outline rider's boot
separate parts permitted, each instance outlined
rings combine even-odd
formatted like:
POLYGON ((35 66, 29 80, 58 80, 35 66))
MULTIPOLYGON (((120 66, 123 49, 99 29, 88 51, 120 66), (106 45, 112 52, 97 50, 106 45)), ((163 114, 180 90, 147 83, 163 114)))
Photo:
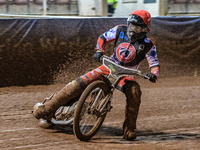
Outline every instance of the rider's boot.
POLYGON ((125 116, 125 120, 123 126, 124 139, 128 140, 132 140, 136 139, 136 135, 135 131, 136 127, 136 122, 139 110, 139 108, 141 101, 141 92, 140 87, 138 83, 134 81, 135 82, 127 82, 127 83, 124 88, 124 92, 126 96, 126 105, 125 116))
POLYGON ((52 114, 54 114, 59 107, 64 105, 72 99, 78 97, 83 92, 83 88, 81 88, 77 81, 72 81, 63 88, 55 95, 53 96, 51 100, 48 101, 41 105, 36 104, 34 107, 33 113, 34 117, 38 119, 43 118, 45 118, 52 114))

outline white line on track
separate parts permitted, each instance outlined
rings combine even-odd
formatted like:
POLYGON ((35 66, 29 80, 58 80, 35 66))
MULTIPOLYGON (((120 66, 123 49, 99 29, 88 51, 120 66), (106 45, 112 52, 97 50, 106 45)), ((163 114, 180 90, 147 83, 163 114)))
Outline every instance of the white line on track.
POLYGON ((5 132, 13 132, 17 131, 30 130, 35 130, 39 128, 21 128, 19 129, 15 129, 5 130, 1 130, 0 132, 4 133, 5 132))
POLYGON ((23 138, 12 138, 4 140, 0 140, 0 143, 2 143, 10 141, 15 141, 27 139, 30 137, 25 137, 23 138))
MULTIPOLYGON (((47 146, 46 143, 42 143, 44 144, 34 144, 30 145, 18 146, 10 148, 7 148, 11 150, 12 149, 18 149, 27 148, 40 147, 41 149, 41 146, 46 147, 47 146)), ((66 141, 62 141, 60 142, 50 142, 52 143, 50 144, 56 146, 54 145, 58 144, 66 143, 66 141)), ((48 144, 48 146, 49 146, 49 145, 48 144)))

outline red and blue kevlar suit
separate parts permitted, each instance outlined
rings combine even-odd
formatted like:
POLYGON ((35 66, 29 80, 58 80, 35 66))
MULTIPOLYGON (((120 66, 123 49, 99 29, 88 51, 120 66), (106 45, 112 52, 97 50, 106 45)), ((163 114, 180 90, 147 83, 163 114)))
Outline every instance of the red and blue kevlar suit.
MULTIPOLYGON (((105 49, 106 44, 113 41, 114 43, 114 50, 112 55, 110 58, 113 62, 126 67, 138 69, 141 61, 146 58, 152 73, 157 77, 159 76, 160 69, 157 55, 156 50, 156 46, 152 43, 150 39, 145 36, 145 37, 136 41, 132 43, 129 40, 127 36, 127 25, 118 25, 101 35, 98 39, 96 49, 104 54, 105 54, 104 47, 105 49)), ((134 78, 129 77, 125 77, 118 83, 118 88, 125 94, 127 103, 126 108, 125 120, 123 125, 124 135, 125 137, 127 132, 136 130, 136 122, 141 101, 141 92, 139 84, 135 80, 134 78)), ((86 74, 81 76, 77 81, 83 88, 95 80, 102 80, 101 74, 105 75, 109 75, 109 70, 103 65, 99 67, 86 74)))

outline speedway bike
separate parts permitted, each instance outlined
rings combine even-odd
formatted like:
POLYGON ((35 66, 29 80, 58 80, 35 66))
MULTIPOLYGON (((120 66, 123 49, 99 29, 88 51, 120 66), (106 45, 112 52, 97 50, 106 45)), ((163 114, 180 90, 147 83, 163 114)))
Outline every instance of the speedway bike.
MULTIPOLYGON (((73 99, 65 105, 58 108, 56 112, 50 118, 46 119, 41 118, 39 121, 39 126, 42 128, 49 128, 53 125, 72 126, 75 136, 81 141, 89 141, 98 131, 103 123, 107 113, 111 111, 112 108, 111 103, 113 93, 117 86, 119 81, 124 77, 129 77, 140 76, 146 79, 149 79, 149 77, 145 76, 142 71, 121 66, 117 64, 110 60, 108 56, 103 55, 101 58, 101 61, 104 66, 109 69, 110 73, 108 76, 102 75, 103 80, 98 80, 91 83, 87 87, 79 97, 75 99, 73 99)), ((47 101, 51 100, 55 93, 50 96, 50 97, 45 99, 41 104, 42 105, 47 101)))

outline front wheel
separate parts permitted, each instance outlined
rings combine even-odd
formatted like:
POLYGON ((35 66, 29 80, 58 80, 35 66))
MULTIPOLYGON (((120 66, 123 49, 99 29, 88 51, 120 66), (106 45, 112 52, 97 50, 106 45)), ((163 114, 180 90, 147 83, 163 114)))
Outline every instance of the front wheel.
POLYGON ((73 129, 76 136, 79 140, 83 141, 87 141, 91 139, 98 131, 102 124, 106 116, 107 112, 107 104, 105 108, 101 107, 104 105, 105 99, 107 99, 107 95, 109 91, 109 86, 102 81, 95 81, 89 85, 84 91, 81 96, 78 102, 77 107, 75 111, 73 125, 73 129))

